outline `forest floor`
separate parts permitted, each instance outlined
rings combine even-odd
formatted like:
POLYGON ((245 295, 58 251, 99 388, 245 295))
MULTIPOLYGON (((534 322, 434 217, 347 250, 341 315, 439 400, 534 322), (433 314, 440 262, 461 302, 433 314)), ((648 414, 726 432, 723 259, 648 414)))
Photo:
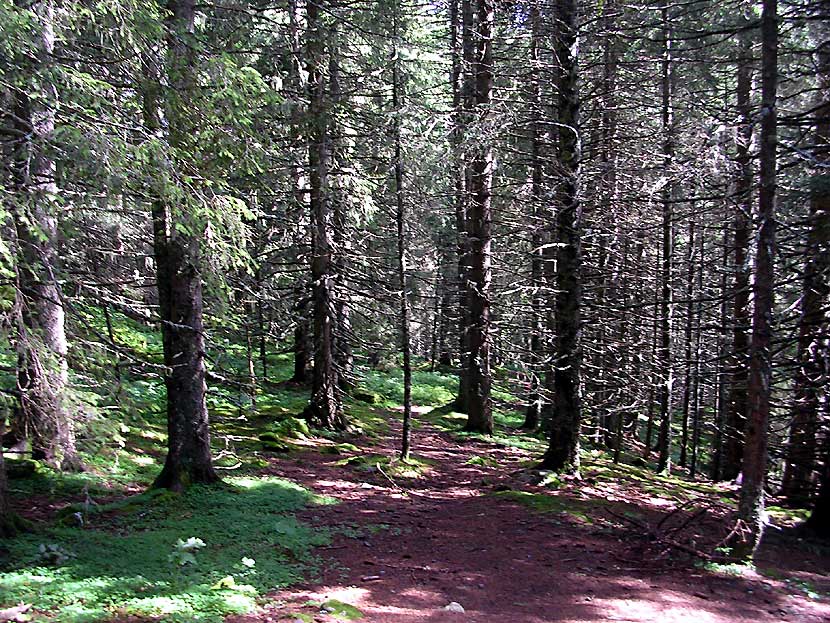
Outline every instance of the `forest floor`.
MULTIPOLYGON (((446 621, 541 623, 558 621, 830 623, 830 546, 803 538, 796 529, 798 514, 771 505, 768 533, 754 568, 739 567, 706 560, 727 533, 738 493, 734 485, 658 475, 634 453, 616 466, 601 449, 584 449, 582 481, 538 471, 534 466, 545 446, 541 437, 516 430, 522 419, 506 393, 499 401, 496 436, 488 437, 460 433, 463 415, 423 407, 417 409, 411 462, 396 460, 401 427, 397 377, 379 376, 371 380, 383 406, 349 401, 349 415, 364 434, 349 440, 317 435, 291 416, 305 405, 307 390, 282 384, 259 400, 257 413, 249 417, 231 405, 218 403, 212 414, 213 443, 224 485, 192 488, 182 495, 146 491, 164 459, 164 423, 154 419, 124 428, 124 438, 88 457, 88 471, 74 476, 41 469, 34 477, 12 480, 13 505, 37 530, 0 544, 0 620, 48 621, 57 623, 330 622, 354 619, 379 623, 446 621)), ((446 404, 454 378, 423 374, 417 390, 432 404, 446 404)))
POLYGON ((279 460, 266 471, 336 499, 338 503, 299 512, 303 520, 336 534, 331 544, 320 550, 324 560, 319 579, 270 595, 274 599, 257 613, 230 618, 231 623, 265 623, 279 621, 337 621, 351 617, 378 623, 411 623, 433 621, 509 622, 596 621, 717 623, 739 621, 817 623, 830 621, 830 556, 826 550, 802 540, 788 527, 772 527, 754 570, 702 561, 694 552, 711 552, 723 532, 731 491, 701 484, 661 483, 635 468, 613 467, 600 460, 586 462, 581 482, 532 471, 532 455, 520 448, 463 437, 425 422, 414 431, 414 469, 407 471, 394 458, 400 424, 395 424, 375 442, 377 455, 349 459, 312 450, 279 460), (452 603, 462 606, 463 614, 446 608, 452 603))

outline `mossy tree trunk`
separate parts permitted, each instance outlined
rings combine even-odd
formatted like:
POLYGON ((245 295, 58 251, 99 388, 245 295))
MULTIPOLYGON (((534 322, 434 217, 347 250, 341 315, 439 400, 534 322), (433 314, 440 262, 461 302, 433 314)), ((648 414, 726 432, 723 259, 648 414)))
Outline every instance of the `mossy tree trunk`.
POLYGON ((68 384, 67 343, 63 298, 58 279, 60 265, 58 253, 59 211, 56 166, 48 145, 54 139, 57 90, 49 73, 55 43, 53 2, 45 1, 32 6, 38 31, 32 72, 23 88, 14 90, 14 135, 20 137, 13 146, 12 182, 14 190, 14 217, 18 248, 17 301, 20 317, 18 336, 18 383, 20 391, 23 423, 15 426, 31 438, 33 456, 46 461, 56 467, 73 471, 84 468, 76 451, 74 424, 66 404, 66 392, 68 384))

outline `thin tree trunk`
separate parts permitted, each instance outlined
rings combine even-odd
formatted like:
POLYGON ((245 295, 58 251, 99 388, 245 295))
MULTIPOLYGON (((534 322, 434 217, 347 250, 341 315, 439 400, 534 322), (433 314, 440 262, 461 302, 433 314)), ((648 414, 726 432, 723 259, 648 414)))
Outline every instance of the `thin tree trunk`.
MULTIPOLYGON (((333 297, 335 309, 333 335, 335 365, 337 369, 339 387, 346 391, 354 387, 353 371, 354 359, 352 347, 351 309, 348 283, 350 242, 343 199, 340 192, 329 192, 326 199, 330 204, 331 220, 333 284, 333 297)), ((340 83, 339 32, 335 24, 328 33, 329 56, 329 93, 327 101, 328 110, 338 112, 343 103, 340 83)), ((327 118, 330 149, 329 154, 329 174, 336 180, 341 173, 346 155, 342 135, 342 131, 336 114, 329 114, 327 118)))
POLYGON ((659 311, 660 300, 659 298, 660 292, 659 288, 655 287, 654 292, 651 345, 651 357, 652 365, 647 402, 647 419, 644 439, 643 458, 647 459, 651 456, 653 442, 654 428, 655 395, 661 376, 658 359, 659 311))
POLYGON ((407 261, 407 217, 405 200, 401 137, 401 117, 402 113, 400 63, 398 48, 398 9, 395 5, 393 41, 393 83, 392 102, 394 118, 394 164, 395 180, 398 268, 398 273, 400 292, 400 334, 403 363, 403 373, 404 389, 402 439, 400 456, 404 461, 409 459, 411 442, 412 395, 412 379, 410 327, 409 285, 407 261))
POLYGON ((674 374, 671 347, 674 309, 672 276, 674 252, 673 202, 675 197, 672 170, 674 159, 674 125, 673 102, 674 63, 672 57, 672 35, 668 6, 662 8, 662 34, 664 41, 664 53, 662 63, 662 121, 663 143, 663 168, 668 180, 662 192, 662 246, 660 332, 659 364, 662 381, 659 387, 660 416, 658 472, 671 472, 672 427, 674 374))
POLYGON ((733 336, 731 363, 731 383, 727 415, 724 432, 724 446, 721 476, 727 480, 734 480, 740 471, 743 448, 743 436, 747 412, 747 387, 749 371, 749 338, 748 334, 750 323, 750 270, 747 256, 752 224, 752 165, 750 147, 752 136, 751 86, 752 80, 752 57, 751 42, 746 34, 742 34, 737 72, 737 107, 739 118, 736 146, 736 161, 738 173, 735 183, 736 202, 734 220, 734 291, 733 336))
MULTIPOLYGON (((691 444, 691 454, 689 464, 690 475, 693 479, 697 472, 699 450, 700 446, 701 426, 701 369, 703 326, 703 271, 701 265, 697 273, 697 289, 699 298, 696 305, 696 334, 695 355, 693 371, 692 403, 691 412, 692 421, 691 444)), ((705 250, 705 229, 698 238, 698 256, 702 262, 705 250)))
POLYGON ((777 115, 776 100, 778 69, 778 35, 777 0, 763 0, 761 24, 762 62, 762 95, 760 149, 759 228, 753 291, 754 305, 750 354, 750 374, 748 388, 748 414, 742 465, 743 476, 739 505, 739 529, 730 543, 731 556, 740 560, 748 560, 752 558, 762 537, 764 528, 764 484, 767 467, 768 426, 772 385, 772 366, 770 349, 772 338, 772 318, 774 295, 775 223, 777 138, 777 115))
MULTIPOLYGON (((120 404, 120 397, 122 389, 121 360, 117 351, 113 363, 113 373, 116 385, 115 390, 114 400, 116 404, 120 404)), ((110 310, 110 305, 105 302, 102 305, 102 310, 104 314, 105 322, 107 330, 107 334, 110 344, 114 346, 116 343, 112 320, 110 310)))
POLYGON ((470 258, 470 242, 467 229, 470 176, 470 170, 464 150, 465 130, 470 121, 471 112, 474 105, 474 86, 472 70, 475 59, 475 51, 473 39, 474 15, 472 0, 461 0, 460 15, 457 0, 451 2, 451 27, 453 62, 451 78, 454 110, 452 135, 454 151, 455 176, 454 180, 458 267, 458 312, 460 361, 459 388, 453 407, 459 413, 469 413, 469 388, 470 318, 467 283, 470 258), (459 24, 461 28, 461 38, 457 37, 459 24))
POLYGON ((534 2, 531 8, 531 85, 530 101, 532 118, 531 125, 531 200, 533 227, 531 241, 531 273, 530 364, 529 368, 530 388, 524 421, 521 428, 532 431, 539 427, 544 400, 542 391, 543 361, 545 356, 544 313, 544 289, 545 285, 544 264, 544 252, 545 236, 542 224, 545 219, 546 208, 543 203, 542 137, 543 131, 541 123, 542 106, 541 97, 541 73, 540 54, 541 22, 538 2, 534 2))
POLYGON ((727 417, 728 385, 729 370, 727 356, 729 352, 727 318, 728 320, 728 282, 727 277, 730 253, 730 233, 728 225, 723 228, 720 290, 721 302, 719 314, 719 323, 716 400, 715 411, 714 432, 712 444, 712 459, 709 472, 712 480, 717 481, 721 479, 723 456, 725 422, 727 417))
POLYGON ((3 444, 1 443, 6 431, 6 410, 5 406, 0 406, 0 539, 12 537, 18 533, 19 529, 19 520, 13 512, 10 505, 8 489, 8 483, 3 453, 3 444))
POLYGON ((695 246, 696 242, 695 235, 695 216, 691 215, 689 221, 688 240, 686 301, 686 314, 684 332, 684 355, 685 363, 682 407, 681 438, 679 458, 678 462, 681 467, 687 467, 687 456, 689 441, 689 423, 691 404, 693 397, 693 363, 692 359, 693 343, 694 310, 695 306, 693 299, 695 278, 695 246))

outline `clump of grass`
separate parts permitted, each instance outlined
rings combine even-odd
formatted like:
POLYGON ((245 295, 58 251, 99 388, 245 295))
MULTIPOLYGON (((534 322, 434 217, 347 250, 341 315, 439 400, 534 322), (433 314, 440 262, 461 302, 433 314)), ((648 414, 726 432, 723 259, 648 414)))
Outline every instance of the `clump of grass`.
POLYGON ((293 483, 273 478, 229 478, 226 485, 210 487, 195 486, 182 495, 153 496, 153 503, 134 499, 122 506, 104 507, 81 528, 58 526, 7 541, 13 566, 0 575, 1 606, 21 602, 32 603, 36 610, 47 611, 55 622, 95 622, 126 615, 163 616, 165 621, 204 621, 220 623, 225 615, 253 610, 258 594, 299 580, 317 564, 311 549, 328 542, 328 533, 298 522, 292 514, 307 504, 330 503, 293 483), (191 537, 205 543, 187 557, 174 556, 181 541, 185 546, 191 537), (67 552, 58 564, 44 564, 42 551, 67 552))

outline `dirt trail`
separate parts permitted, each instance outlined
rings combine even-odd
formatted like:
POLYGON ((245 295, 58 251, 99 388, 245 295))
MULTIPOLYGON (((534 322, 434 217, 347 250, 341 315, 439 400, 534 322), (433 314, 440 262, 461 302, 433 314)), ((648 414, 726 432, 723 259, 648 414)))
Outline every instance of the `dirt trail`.
MULTIPOLYGON (((724 577, 706 572, 685 561, 645 559, 641 545, 626 531, 613 532, 561 513, 537 514, 506 496, 492 495, 497 485, 531 489, 512 478, 519 468, 510 465, 529 457, 519 450, 455 441, 448 435, 426 426, 416 432, 416 455, 433 461, 432 470, 421 480, 389 480, 382 474, 334 464, 341 457, 308 452, 275 461, 270 472, 339 499, 340 504, 310 509, 302 518, 320 526, 352 526, 336 536, 332 545, 319 551, 324 563, 319 581, 273 595, 278 601, 259 614, 232 618, 233 623, 260 623, 298 620, 297 612, 320 622, 339 620, 305 604, 336 599, 361 609, 367 622, 406 623, 445 621, 541 623, 546 622, 609 621, 671 623, 767 622, 830 623, 830 606, 789 590, 786 584, 761 577, 724 577), (492 457, 500 462, 498 469, 464 464, 473 455, 492 457), (443 609, 453 601, 463 606, 464 614, 443 609)), ((372 451, 392 455, 397 440, 392 436, 372 451)))

